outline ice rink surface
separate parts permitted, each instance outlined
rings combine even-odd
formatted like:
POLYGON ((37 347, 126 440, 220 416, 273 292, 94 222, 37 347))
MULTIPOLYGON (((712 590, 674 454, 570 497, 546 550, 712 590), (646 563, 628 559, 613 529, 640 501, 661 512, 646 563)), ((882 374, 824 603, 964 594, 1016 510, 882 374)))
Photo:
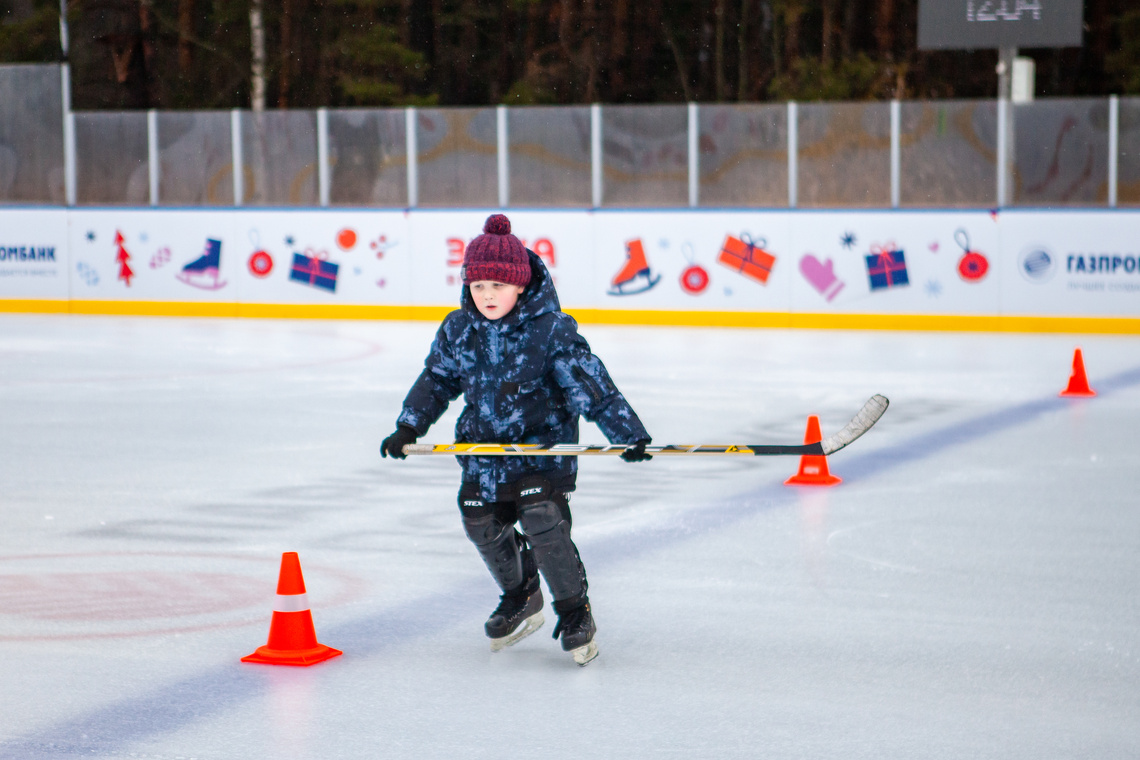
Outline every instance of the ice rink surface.
MULTIPOLYGON (((1140 751, 1140 337, 841 332, 584 326, 582 330, 659 443, 798 443, 810 413, 833 433, 875 392, 893 402, 875 430, 828 461, 844 483, 828 490, 784 487, 795 458, 662 458, 636 465, 613 458, 583 458, 574 505, 575 535, 588 572, 601 656, 579 669, 549 636, 554 621, 512 649, 492 655, 481 628, 498 592, 461 528, 455 500, 459 469, 450 457, 382 461, 377 452, 427 351, 435 324, 0 315, 0 698, 0 758, 584 758, 1136 758, 1140 751), (319 639, 345 654, 308 669, 244 664, 238 659, 265 644, 282 551, 299 551, 319 639), (1060 400, 1075 345, 1082 347, 1096 399, 1060 400)), ((424 441, 451 442, 458 402, 424 441)), ((585 424, 583 442, 604 442, 594 425, 585 424)))

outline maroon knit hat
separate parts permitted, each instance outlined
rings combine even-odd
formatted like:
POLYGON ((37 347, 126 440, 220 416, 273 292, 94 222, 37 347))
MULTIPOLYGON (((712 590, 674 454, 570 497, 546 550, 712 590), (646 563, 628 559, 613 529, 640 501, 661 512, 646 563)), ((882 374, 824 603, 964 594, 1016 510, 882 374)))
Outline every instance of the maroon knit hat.
POLYGON ((510 233, 511 226, 508 218, 502 214, 492 214, 485 222, 482 235, 477 237, 467 246, 464 258, 463 281, 465 285, 478 281, 492 281, 525 287, 530 281, 531 273, 529 258, 525 248, 520 240, 510 233))

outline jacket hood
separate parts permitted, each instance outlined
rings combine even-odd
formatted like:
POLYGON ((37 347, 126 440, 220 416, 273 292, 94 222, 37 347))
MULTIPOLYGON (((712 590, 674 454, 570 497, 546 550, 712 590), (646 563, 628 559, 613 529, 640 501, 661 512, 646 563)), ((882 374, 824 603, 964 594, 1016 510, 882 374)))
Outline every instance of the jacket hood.
MULTIPOLYGON (((531 279, 512 310, 509 314, 492 322, 504 329, 512 329, 543 314, 560 311, 560 303, 550 275, 541 259, 532 251, 527 249, 531 270, 531 279)), ((477 325, 481 323, 492 323, 478 311, 471 296, 469 286, 462 286, 461 307, 477 325)))

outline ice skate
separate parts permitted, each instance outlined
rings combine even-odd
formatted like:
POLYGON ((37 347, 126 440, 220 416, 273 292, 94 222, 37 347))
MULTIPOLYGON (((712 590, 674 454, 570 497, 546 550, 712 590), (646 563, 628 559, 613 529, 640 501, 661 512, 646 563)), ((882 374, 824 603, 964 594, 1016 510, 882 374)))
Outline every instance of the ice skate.
POLYGON ((491 651, 495 652, 512 645, 539 629, 544 624, 544 617, 542 613, 543 599, 537 576, 533 576, 518 593, 505 593, 501 595, 500 602, 485 624, 486 635, 491 639, 491 651))
POLYGON ((655 286, 661 280, 661 275, 654 276, 647 261, 642 242, 638 240, 634 240, 627 243, 627 258, 623 267, 613 278, 608 295, 631 295, 644 292, 655 286))
POLYGON ((567 611, 558 610, 558 602, 554 604, 559 617, 554 633, 554 638, 561 636, 561 645, 564 651, 570 652, 578 666, 584 666, 598 656, 598 648, 593 639, 596 632, 596 628, 588 601, 567 611))
POLYGON ((207 239, 204 255, 184 266, 181 272, 175 275, 177 279, 191 286, 205 290, 216 290, 226 286, 226 281, 220 280, 219 272, 221 248, 221 240, 207 239))

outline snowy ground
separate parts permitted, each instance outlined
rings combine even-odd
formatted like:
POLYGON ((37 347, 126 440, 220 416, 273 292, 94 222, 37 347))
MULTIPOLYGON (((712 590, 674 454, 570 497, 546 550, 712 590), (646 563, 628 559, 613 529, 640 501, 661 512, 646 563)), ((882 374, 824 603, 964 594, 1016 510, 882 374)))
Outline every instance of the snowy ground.
MULTIPOLYGON (((633 466, 611 458, 584 459, 574 502, 575 532, 589 574, 601 657, 578 669, 549 636, 552 624, 514 648, 492 656, 481 630, 497 592, 462 532, 454 503, 459 469, 452 459, 381 460, 377 453, 436 328, 426 323, 212 320, 0 315, 0 658, 0 758, 433 758, 474 757, 1133 758, 1140 755, 1140 453, 1140 338, 589 327, 582 329, 659 443, 798 442, 812 413, 833 433, 876 391, 893 401, 880 426, 829 462, 844 483, 832 489, 784 488, 795 459, 663 459, 633 466), (241 664, 239 658, 265 643, 281 551, 299 551, 320 640, 346 654, 308 669, 241 664), (1079 343, 1098 398, 1058 400, 1079 343)), ((449 442, 457 407, 425 439, 449 442)), ((603 442, 595 427, 584 425, 583 441, 603 442)))

